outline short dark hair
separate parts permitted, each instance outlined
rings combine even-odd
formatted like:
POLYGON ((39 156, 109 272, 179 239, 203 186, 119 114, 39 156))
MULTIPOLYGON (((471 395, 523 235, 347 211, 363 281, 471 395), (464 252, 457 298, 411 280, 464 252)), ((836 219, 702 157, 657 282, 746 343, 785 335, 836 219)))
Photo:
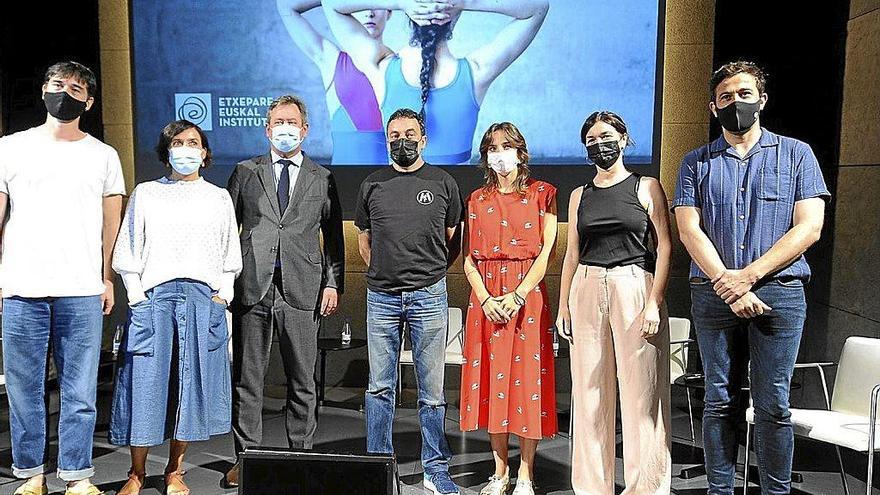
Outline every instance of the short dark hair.
POLYGON ((726 79, 732 77, 738 74, 745 73, 751 75, 755 78, 757 88, 760 94, 765 93, 766 81, 766 76, 763 70, 754 62, 741 60, 724 64, 713 73, 711 77, 709 86, 710 92, 710 101, 714 102, 716 98, 716 88, 726 79))
POLYGON ((400 108, 392 113, 386 124, 386 131, 392 121, 400 119, 414 119, 418 122, 422 135, 426 135, 425 128, 425 123, 421 114, 409 108, 400 108))
POLYGON ((156 145, 155 150, 162 164, 167 166, 169 163, 169 149, 173 138, 182 132, 192 128, 196 129, 201 139, 202 145, 206 152, 205 158, 203 162, 205 167, 210 166, 212 161, 212 155, 207 136, 203 130, 197 125, 187 120, 177 120, 166 125, 161 131, 158 144, 156 145))
POLYGON ((597 111, 588 116, 581 128, 580 135, 581 142, 586 146, 586 135, 595 124, 600 121, 612 126, 621 134, 627 137, 626 147, 627 147, 635 144, 628 132, 626 124, 618 114, 610 111, 597 111))
POLYGON ((88 97, 94 97, 97 91, 97 82, 96 77, 93 71, 84 65, 74 61, 68 61, 55 63, 46 70, 44 78, 44 83, 48 83, 52 77, 60 77, 64 78, 71 77, 85 84, 88 97))

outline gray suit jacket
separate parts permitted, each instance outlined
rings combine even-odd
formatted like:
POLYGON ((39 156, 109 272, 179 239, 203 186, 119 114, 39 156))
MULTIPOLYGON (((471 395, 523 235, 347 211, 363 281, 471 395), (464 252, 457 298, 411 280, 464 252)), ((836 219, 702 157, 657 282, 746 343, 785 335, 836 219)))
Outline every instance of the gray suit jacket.
POLYGON ((344 288, 344 244, 341 208, 334 178, 329 170, 316 164, 305 155, 286 212, 279 211, 273 166, 270 155, 266 154, 249 159, 237 164, 229 180, 227 188, 233 202, 238 223, 241 229, 240 238, 244 268, 235 283, 235 307, 250 306, 259 302, 267 294, 272 282, 277 253, 280 248, 283 295, 286 302, 296 309, 315 310, 320 303, 320 295, 324 287, 334 287, 341 294, 344 288))

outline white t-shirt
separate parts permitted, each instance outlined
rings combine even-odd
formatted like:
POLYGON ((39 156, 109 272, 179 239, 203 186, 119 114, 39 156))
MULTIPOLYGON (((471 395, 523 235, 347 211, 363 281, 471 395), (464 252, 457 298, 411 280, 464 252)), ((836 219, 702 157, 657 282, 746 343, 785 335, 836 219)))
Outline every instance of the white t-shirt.
POLYGON ((116 244, 112 264, 115 271, 121 275, 125 284, 130 305, 146 299, 145 291, 167 281, 182 278, 197 280, 208 285, 227 301, 233 299, 233 285, 235 278, 242 270, 242 257, 234 208, 228 192, 200 178, 193 181, 175 181, 162 178, 139 184, 132 194, 116 244))
POLYGON ((56 297, 100 295, 104 292, 102 268, 103 197, 125 194, 124 177, 116 150, 88 134, 78 141, 57 141, 42 128, 36 127, 0 138, 0 192, 7 193, 9 218, 3 230, 0 282, 3 297, 56 297))

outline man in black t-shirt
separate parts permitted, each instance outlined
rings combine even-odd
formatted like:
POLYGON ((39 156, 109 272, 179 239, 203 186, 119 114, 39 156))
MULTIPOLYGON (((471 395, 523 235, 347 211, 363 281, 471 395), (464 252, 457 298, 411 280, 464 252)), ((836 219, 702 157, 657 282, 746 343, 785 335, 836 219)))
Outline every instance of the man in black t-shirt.
POLYGON ((359 251, 367 265, 367 331, 370 372, 369 384, 366 394, 367 450, 373 453, 392 453, 391 437, 403 323, 410 330, 418 389, 419 416, 423 439, 422 458, 425 488, 436 494, 458 494, 458 488, 448 475, 448 463, 452 455, 445 436, 445 418, 446 404, 443 390, 447 323, 446 270, 460 252, 460 228, 463 206, 458 186, 449 174, 424 162, 420 154, 427 143, 422 116, 409 109, 401 109, 392 114, 386 127, 392 165, 371 174, 361 183, 356 212, 359 251))

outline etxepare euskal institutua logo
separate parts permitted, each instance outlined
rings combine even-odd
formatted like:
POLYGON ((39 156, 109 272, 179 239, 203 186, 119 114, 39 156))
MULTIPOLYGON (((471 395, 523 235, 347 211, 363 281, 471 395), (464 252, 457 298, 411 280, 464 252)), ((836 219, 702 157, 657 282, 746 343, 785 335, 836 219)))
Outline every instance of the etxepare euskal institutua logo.
POLYGON ((188 120, 199 126, 203 131, 213 131, 215 122, 218 127, 264 127, 266 123, 266 112, 273 98, 262 96, 220 96, 216 98, 216 103, 211 93, 175 93, 175 118, 188 120), (214 110, 216 106, 216 122, 214 110))

